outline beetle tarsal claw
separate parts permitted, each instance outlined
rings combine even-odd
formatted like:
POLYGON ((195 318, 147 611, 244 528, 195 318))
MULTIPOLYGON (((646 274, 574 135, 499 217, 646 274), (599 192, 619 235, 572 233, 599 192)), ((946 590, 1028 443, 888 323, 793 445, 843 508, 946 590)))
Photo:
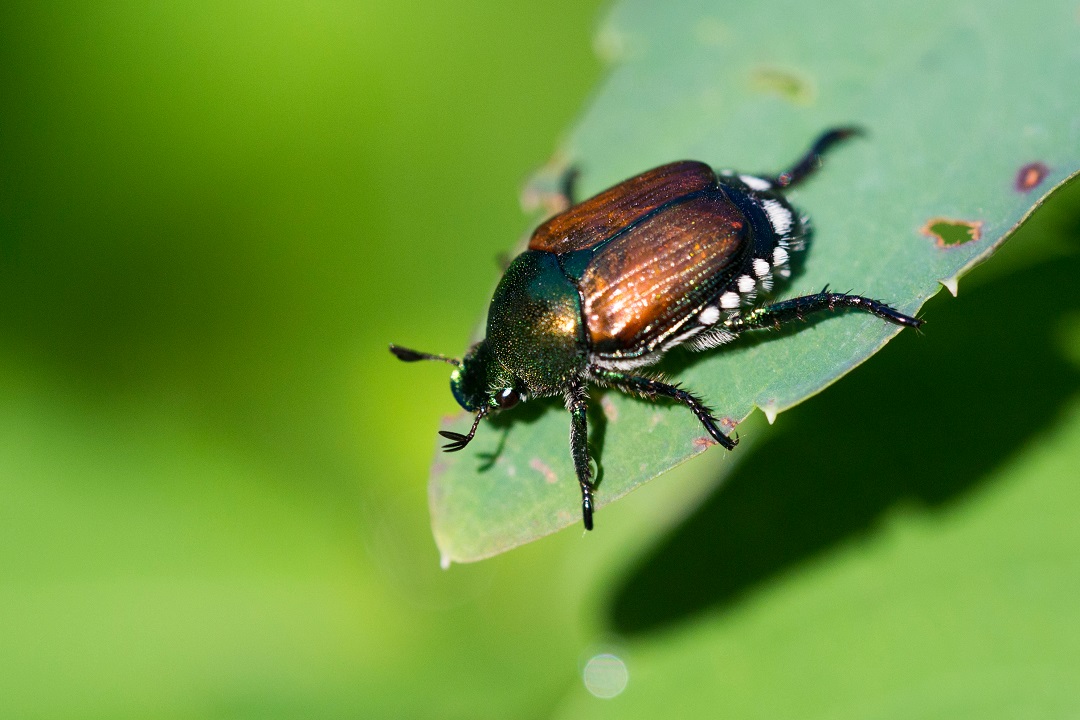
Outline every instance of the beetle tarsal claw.
POLYGON ((446 452, 455 452, 464 448, 471 440, 471 436, 449 431, 439 431, 440 435, 452 441, 441 448, 446 452))
POLYGON ((481 411, 477 415, 471 428, 467 435, 451 431, 440 430, 438 434, 452 441, 442 447, 443 451, 448 452, 455 452, 459 451, 468 445, 475 435, 478 426, 480 421, 484 416, 486 412, 481 411))

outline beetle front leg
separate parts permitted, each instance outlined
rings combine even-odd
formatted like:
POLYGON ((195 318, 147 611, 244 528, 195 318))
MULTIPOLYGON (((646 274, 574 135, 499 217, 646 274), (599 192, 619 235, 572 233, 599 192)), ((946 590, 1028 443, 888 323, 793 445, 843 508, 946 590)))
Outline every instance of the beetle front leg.
POLYGON ((713 416, 712 412, 699 398, 677 386, 664 383, 651 378, 632 375, 620 371, 610 370, 594 365, 589 368, 591 376, 599 383, 609 385, 626 393, 638 395, 651 399, 660 396, 668 397, 690 408, 712 438, 729 450, 733 450, 739 440, 727 436, 720 430, 717 419, 713 416))
POLYGON ((832 311, 849 308, 864 311, 897 325, 918 329, 923 324, 923 320, 906 315, 883 303, 861 296, 842 293, 829 293, 827 287, 819 293, 791 299, 753 309, 728 319, 724 325, 734 333, 767 327, 778 328, 784 323, 794 320, 805 320, 807 315, 827 310, 832 311))
POLYGON ((592 472, 588 446, 587 419, 587 391, 583 383, 574 383, 568 389, 566 395, 566 406, 571 415, 570 443, 573 460, 582 495, 582 513, 585 530, 592 530, 594 505, 593 493, 594 487, 591 481, 592 472))

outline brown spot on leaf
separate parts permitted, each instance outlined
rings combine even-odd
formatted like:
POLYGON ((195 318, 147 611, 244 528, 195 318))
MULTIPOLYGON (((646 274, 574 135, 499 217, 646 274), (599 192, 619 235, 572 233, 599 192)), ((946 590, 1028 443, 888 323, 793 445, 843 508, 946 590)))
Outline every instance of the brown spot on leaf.
POLYGON ((608 394, 605 394, 601 400, 601 406, 605 416, 609 422, 617 422, 619 414, 618 408, 608 394))
POLYGON ((693 441, 693 445, 698 449, 702 451, 718 443, 709 436, 701 436, 695 438, 693 441))
POLYGON ((543 475, 546 482, 550 484, 553 484, 557 482, 557 477, 553 470, 538 458, 533 458, 530 462, 530 467, 543 475))
POLYGON ((945 218, 931 218, 920 231, 923 235, 934 238, 936 243, 940 247, 953 247, 981 239, 982 221, 968 221, 945 218))
POLYGON ((816 94, 812 81, 800 73, 790 69, 766 66, 754 69, 751 73, 750 78, 751 87, 758 92, 774 94, 797 105, 809 105, 814 101, 816 94))
POLYGON ((1015 187, 1018 192, 1029 192, 1040 184, 1045 179, 1049 172, 1049 168, 1044 164, 1040 162, 1033 162, 1025 165, 1020 168, 1015 179, 1015 187))

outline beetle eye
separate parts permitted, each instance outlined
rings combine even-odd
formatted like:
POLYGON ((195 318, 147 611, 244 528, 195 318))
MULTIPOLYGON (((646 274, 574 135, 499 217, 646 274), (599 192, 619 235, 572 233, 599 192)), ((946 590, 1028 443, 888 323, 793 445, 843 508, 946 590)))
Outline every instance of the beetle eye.
POLYGON ((499 409, 507 409, 517 404, 522 399, 522 394, 511 388, 505 388, 496 394, 495 399, 495 403, 499 409))

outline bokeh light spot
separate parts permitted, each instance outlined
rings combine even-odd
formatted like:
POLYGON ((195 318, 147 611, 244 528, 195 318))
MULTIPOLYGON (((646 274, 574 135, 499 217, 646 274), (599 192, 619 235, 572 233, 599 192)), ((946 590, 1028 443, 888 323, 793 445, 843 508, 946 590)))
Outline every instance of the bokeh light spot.
POLYGON ((613 654, 603 653, 589 659, 584 668, 583 679, 586 689, 594 696, 603 699, 612 699, 624 691, 628 683, 629 675, 627 667, 623 660, 613 654))

